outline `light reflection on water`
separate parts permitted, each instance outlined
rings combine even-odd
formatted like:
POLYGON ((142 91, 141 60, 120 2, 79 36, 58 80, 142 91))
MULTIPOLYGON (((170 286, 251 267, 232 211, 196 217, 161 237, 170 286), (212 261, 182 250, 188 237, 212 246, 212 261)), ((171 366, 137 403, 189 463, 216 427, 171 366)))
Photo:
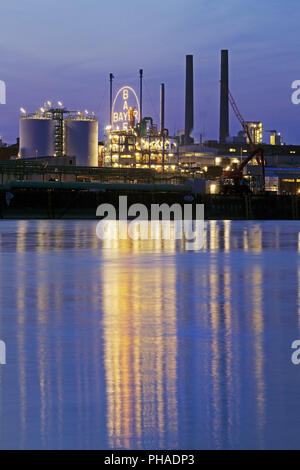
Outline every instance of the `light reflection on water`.
POLYGON ((0 286, 0 336, 7 344, 7 365, 0 367, 0 448, 7 448, 242 448, 299 447, 300 404, 299 400, 300 370, 290 362, 292 340, 299 338, 300 316, 300 224, 296 222, 209 221, 205 223, 204 249, 198 252, 185 251, 182 240, 123 240, 99 241, 95 235, 95 221, 0 221, 0 286))

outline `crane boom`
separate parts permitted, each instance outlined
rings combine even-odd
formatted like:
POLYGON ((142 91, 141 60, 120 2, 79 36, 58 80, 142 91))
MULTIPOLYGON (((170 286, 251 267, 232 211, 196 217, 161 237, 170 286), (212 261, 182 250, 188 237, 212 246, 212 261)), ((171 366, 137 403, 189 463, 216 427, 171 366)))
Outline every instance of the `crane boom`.
POLYGON ((234 99, 228 87, 227 89, 229 101, 234 112, 236 116, 243 128, 246 134, 250 144, 253 149, 254 145, 254 144, 252 140, 248 125, 242 116, 234 99))
POLYGON ((221 80, 221 86, 223 86, 228 94, 228 98, 231 106, 245 133, 247 137, 252 150, 251 154, 237 167, 231 170, 223 172, 223 177, 228 178, 232 178, 236 180, 241 179, 243 174, 243 170, 249 162, 255 156, 258 164, 262 166, 262 190, 265 191, 265 179, 264 156, 264 151, 262 147, 255 145, 252 139, 248 125, 241 114, 235 101, 227 85, 225 85, 221 80))

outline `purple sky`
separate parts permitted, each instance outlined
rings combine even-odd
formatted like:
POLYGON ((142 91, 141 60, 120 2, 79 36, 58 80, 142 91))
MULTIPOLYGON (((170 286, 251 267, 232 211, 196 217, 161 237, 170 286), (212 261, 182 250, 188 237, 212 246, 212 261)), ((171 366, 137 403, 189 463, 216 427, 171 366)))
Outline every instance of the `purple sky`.
MULTIPOLYGON (((154 0, 147 2, 136 0, 105 2, 98 0, 11 0, 1 4, 0 52, 1 56, 0 80, 5 80, 7 88, 7 105, 0 105, 0 134, 6 142, 13 143, 18 135, 19 107, 32 112, 46 100, 61 100, 70 109, 87 109, 96 113, 99 118, 100 138, 109 116, 109 89, 108 76, 111 71, 116 77, 115 88, 128 84, 138 90, 138 70, 143 67, 145 79, 143 113, 159 119, 159 87, 161 82, 166 83, 166 124, 172 133, 184 127, 184 71, 186 54, 194 54, 195 92, 195 125, 194 134, 197 140, 201 131, 206 139, 218 138, 219 74, 220 49, 229 49, 230 72, 230 87, 245 120, 262 120, 265 129, 278 129, 287 143, 300 144, 299 125, 300 106, 291 104, 291 82, 300 78, 299 45, 299 0, 253 0, 249 2, 241 0, 154 0)), ((231 134, 235 134, 240 127, 231 112, 231 134)))

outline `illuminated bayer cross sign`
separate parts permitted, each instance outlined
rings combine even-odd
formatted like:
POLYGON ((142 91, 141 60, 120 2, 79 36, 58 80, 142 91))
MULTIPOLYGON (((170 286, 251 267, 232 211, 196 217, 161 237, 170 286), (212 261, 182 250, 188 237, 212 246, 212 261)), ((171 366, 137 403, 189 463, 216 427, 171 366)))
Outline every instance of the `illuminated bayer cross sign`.
POLYGON ((133 114, 136 122, 139 122, 140 118, 140 106, 138 98, 136 93, 133 88, 128 86, 124 86, 119 89, 114 99, 112 109, 112 125, 114 129, 126 130, 128 128, 129 118, 129 112, 130 108, 133 108, 133 114))

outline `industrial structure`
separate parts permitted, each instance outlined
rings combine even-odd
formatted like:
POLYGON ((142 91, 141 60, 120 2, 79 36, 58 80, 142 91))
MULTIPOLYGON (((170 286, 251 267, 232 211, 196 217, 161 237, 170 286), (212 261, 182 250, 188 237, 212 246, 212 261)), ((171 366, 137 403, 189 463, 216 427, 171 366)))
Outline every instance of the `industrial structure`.
POLYGON ((190 53, 185 57, 185 83, 182 88, 185 95, 184 114, 184 128, 175 135, 170 135, 166 125, 165 114, 165 100, 166 88, 163 82, 160 87, 160 120, 156 123, 143 109, 143 90, 144 72, 140 68, 138 72, 137 81, 140 89, 136 92, 131 86, 125 85, 113 93, 114 75, 109 73, 109 113, 103 141, 98 142, 98 120, 92 113, 67 110, 60 101, 55 107, 49 101, 30 115, 21 107, 20 128, 20 137, 18 143, 8 147, 0 139, 0 161, 12 159, 17 161, 1 165, 1 181, 5 182, 15 178, 19 180, 70 182, 97 182, 102 180, 104 174, 116 183, 123 173, 129 181, 138 181, 137 172, 141 172, 143 181, 146 174, 154 172, 158 179, 163 178, 173 182, 191 178, 205 180, 204 186, 207 192, 215 193, 222 190, 224 179, 231 179, 236 181, 249 180, 251 189, 263 189, 265 180, 265 190, 272 191, 300 194, 300 146, 284 145, 280 131, 264 129, 263 123, 259 120, 243 120, 229 90, 229 51, 223 48, 220 57, 220 87, 219 132, 218 140, 196 140, 194 133, 194 57, 190 53), (229 133, 229 107, 230 103, 242 126, 235 137, 229 133))
POLYGON ((170 171, 176 171, 178 164, 178 153, 179 141, 177 136, 170 136, 168 131, 165 127, 165 85, 161 83, 160 96, 160 129, 154 123, 152 117, 143 117, 142 113, 143 87, 143 70, 139 70, 140 84, 139 99, 134 89, 129 86, 123 86, 117 92, 114 99, 112 99, 112 84, 113 74, 110 74, 110 125, 106 126, 103 153, 99 164, 106 167, 123 168, 145 168, 154 169, 159 172, 170 171))
POLYGON ((77 165, 94 166, 98 166, 98 122, 94 115, 90 115, 87 111, 83 112, 77 111, 69 111, 61 106, 61 102, 58 107, 53 108, 51 102, 47 102, 33 114, 27 114, 25 110, 21 107, 20 128, 20 141, 19 158, 32 158, 47 157, 51 158, 64 156, 75 157, 77 165))
POLYGON ((229 82, 228 73, 228 50, 221 50, 221 70, 220 103, 220 116, 219 139, 219 143, 225 143, 229 135, 229 114, 228 91, 229 82))
POLYGON ((186 79, 185 102, 185 121, 184 144, 188 145, 192 144, 195 140, 190 136, 194 126, 194 86, 193 81, 194 83, 193 76, 193 55, 186 55, 186 79))

